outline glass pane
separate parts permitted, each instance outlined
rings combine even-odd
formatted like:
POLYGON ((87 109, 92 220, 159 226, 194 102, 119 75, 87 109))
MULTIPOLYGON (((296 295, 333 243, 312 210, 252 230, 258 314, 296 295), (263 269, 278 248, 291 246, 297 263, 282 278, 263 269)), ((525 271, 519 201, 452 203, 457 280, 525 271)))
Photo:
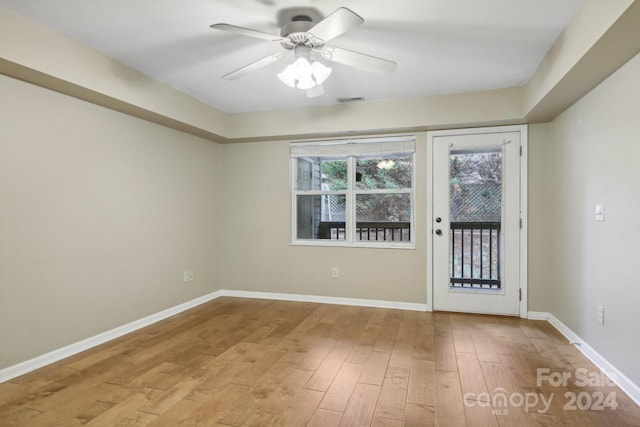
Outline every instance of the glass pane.
POLYGON ((398 241, 410 241, 410 227, 411 201, 410 194, 358 194, 356 198, 356 240, 364 241, 369 240, 398 241))
POLYGON ((502 152, 460 153, 451 152, 450 161, 450 217, 452 222, 499 222, 501 218, 502 196, 502 152))
POLYGON ((346 190, 348 186, 347 177, 347 160, 330 160, 326 159, 321 161, 322 179, 322 189, 334 191, 342 190, 346 190))
POLYGON ((322 239, 345 240, 346 236, 345 223, 346 195, 298 195, 296 200, 297 206, 297 239, 322 239))
POLYGON ((451 252, 450 257, 451 287, 478 289, 500 289, 500 238, 502 207, 502 153, 496 149, 485 152, 452 152, 450 156, 450 231, 451 252))
POLYGON ((297 189, 299 191, 339 190, 343 190, 347 188, 347 164, 346 160, 335 160, 320 158, 298 158, 296 162, 297 173, 296 177, 297 189))
POLYGON ((398 156, 367 158, 356 158, 356 188, 361 189, 407 189, 412 187, 412 156, 406 155, 404 156, 398 156))

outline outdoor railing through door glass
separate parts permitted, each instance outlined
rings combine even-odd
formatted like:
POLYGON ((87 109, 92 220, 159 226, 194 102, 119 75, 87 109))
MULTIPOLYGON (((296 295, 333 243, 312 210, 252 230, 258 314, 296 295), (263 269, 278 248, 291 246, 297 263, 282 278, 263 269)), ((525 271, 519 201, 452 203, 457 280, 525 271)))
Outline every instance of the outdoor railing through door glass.
POLYGON ((490 289, 497 290, 501 289, 500 274, 500 222, 451 222, 450 226, 451 250, 451 274, 450 287, 457 288, 490 289))

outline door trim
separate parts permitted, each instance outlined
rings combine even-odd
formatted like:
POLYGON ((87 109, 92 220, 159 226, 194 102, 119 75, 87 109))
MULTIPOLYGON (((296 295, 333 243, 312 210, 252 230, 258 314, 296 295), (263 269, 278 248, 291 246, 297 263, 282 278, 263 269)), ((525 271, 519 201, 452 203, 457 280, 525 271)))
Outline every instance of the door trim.
POLYGON ((433 212, 432 208, 433 192, 433 170, 430 162, 433 157, 434 137, 507 132, 519 132, 521 149, 520 164, 520 195, 519 206, 522 225, 519 232, 519 285, 521 292, 521 298, 519 304, 520 317, 527 318, 528 308, 528 295, 527 266, 528 254, 527 250, 528 244, 528 202, 528 125, 513 125, 511 126, 503 126, 432 131, 427 132, 427 148, 426 153, 427 175, 426 179, 427 187, 426 237, 427 273, 427 311, 433 311, 433 288, 434 284, 433 277, 433 248, 432 244, 433 236, 433 212))

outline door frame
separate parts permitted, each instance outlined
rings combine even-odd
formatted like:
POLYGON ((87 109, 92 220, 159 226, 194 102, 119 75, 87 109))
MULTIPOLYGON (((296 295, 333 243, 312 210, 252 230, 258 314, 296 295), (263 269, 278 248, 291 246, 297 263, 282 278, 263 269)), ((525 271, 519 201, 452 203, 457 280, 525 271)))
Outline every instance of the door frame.
POLYGON ((519 233, 519 284, 521 295, 519 306, 519 314, 521 318, 528 318, 528 296, 527 265, 528 255, 527 251, 528 221, 528 190, 528 125, 512 125, 510 126, 502 126, 460 129, 431 131, 427 132, 427 162, 427 199, 426 226, 427 284, 427 311, 433 311, 434 282, 433 277, 434 266, 433 257, 433 200, 433 169, 431 163, 434 147, 434 137, 443 136, 457 136, 477 134, 512 132, 519 132, 521 149, 520 162, 520 198, 519 202, 521 226, 519 233))

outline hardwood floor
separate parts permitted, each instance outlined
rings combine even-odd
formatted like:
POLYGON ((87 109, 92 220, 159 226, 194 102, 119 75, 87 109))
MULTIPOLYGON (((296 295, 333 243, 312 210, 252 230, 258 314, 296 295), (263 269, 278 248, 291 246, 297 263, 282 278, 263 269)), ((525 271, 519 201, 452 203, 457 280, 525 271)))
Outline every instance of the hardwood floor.
POLYGON ((503 317, 444 313, 427 313, 384 309, 264 300, 221 298, 139 331, 0 385, 0 426, 271 426, 528 426, 607 426, 640 425, 640 408, 616 387, 592 383, 582 388, 576 384, 576 371, 599 374, 598 370, 546 322, 503 317), (569 375, 567 383, 553 383, 565 373, 569 375), (537 368, 549 368, 544 378, 538 376, 537 368))

